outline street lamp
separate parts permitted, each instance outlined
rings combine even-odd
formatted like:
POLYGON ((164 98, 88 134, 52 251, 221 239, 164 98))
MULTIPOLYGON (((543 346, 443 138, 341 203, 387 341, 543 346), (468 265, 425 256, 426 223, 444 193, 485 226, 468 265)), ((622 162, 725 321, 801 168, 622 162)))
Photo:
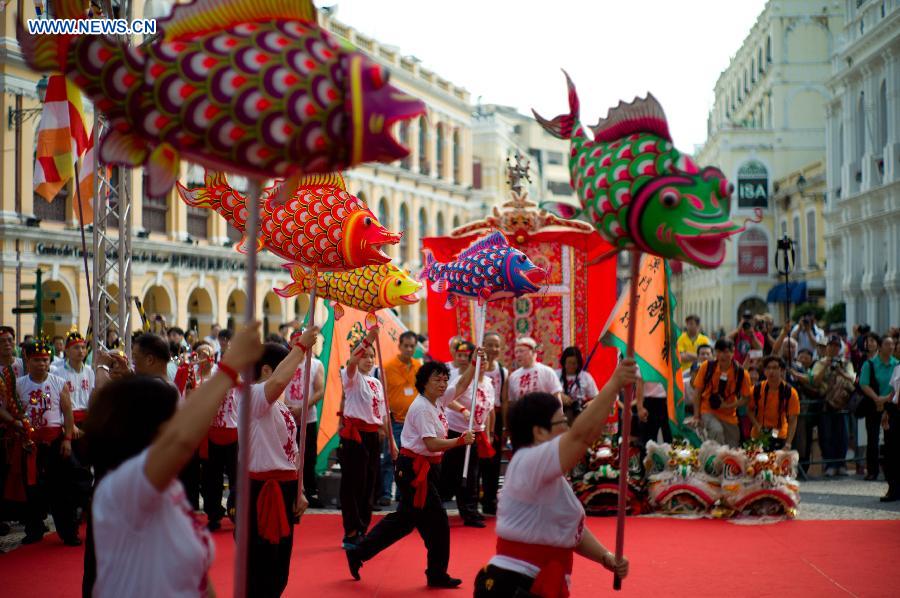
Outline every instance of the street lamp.
POLYGON ((784 276, 785 286, 785 326, 790 319, 790 296, 789 277, 795 266, 795 242, 785 234, 782 238, 777 241, 777 246, 775 260, 775 265, 777 270, 780 275, 784 276))
MULTIPOLYGON (((10 107, 8 111, 8 130, 18 129, 25 123, 37 117, 42 111, 43 107, 35 108, 16 108, 10 107)), ((41 104, 44 103, 48 86, 48 78, 45 74, 36 84, 36 90, 38 98, 41 104)))

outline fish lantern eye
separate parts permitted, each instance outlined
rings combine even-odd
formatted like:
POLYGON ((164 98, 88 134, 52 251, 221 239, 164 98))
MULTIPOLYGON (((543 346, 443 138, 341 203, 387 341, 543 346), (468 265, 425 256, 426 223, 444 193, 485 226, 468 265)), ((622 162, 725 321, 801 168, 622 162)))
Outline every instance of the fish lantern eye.
POLYGON ((364 220, 364 225, 366 226, 370 226, 374 223, 373 222, 372 218, 367 216, 364 220))
POLYGON ((400 281, 399 279, 395 281, 395 286, 400 287, 402 284, 401 279, 400 281))
POLYGON ((373 88, 377 90, 387 84, 390 78, 390 71, 382 66, 376 64, 371 66, 370 71, 370 78, 373 88))
POLYGON ((676 208, 681 203, 681 196, 677 189, 671 188, 664 188, 660 195, 660 200, 663 206, 670 209, 676 208))
POLYGON ((524 255, 520 255, 517 259, 520 264, 524 264, 526 261, 526 256, 524 255))
POLYGON ((734 185, 725 179, 721 179, 719 186, 719 190, 720 196, 725 197, 729 197, 733 194, 734 190, 734 185))

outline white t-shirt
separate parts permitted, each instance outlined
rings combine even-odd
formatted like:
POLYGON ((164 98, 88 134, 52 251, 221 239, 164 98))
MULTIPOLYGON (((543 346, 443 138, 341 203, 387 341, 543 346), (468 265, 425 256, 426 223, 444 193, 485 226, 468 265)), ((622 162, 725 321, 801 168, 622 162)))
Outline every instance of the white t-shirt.
MULTIPOLYGON (((574 399, 579 400, 583 403, 586 399, 595 397, 600 393, 595 381, 589 372, 582 370, 576 375, 566 375, 567 385, 562 385, 564 394, 568 385, 568 395, 574 399)), ((554 370, 558 379, 562 375, 560 369, 554 370)))
POLYGON ((194 597, 206 595, 207 573, 214 557, 214 544, 204 524, 194 518, 182 483, 176 478, 161 493, 148 480, 144 471, 148 448, 126 461, 102 479, 96 489, 92 502, 93 528, 97 566, 97 577, 93 591, 94 597, 157 597, 194 597))
MULTIPOLYGON (((566 479, 560 465, 559 446, 561 437, 557 437, 533 447, 522 448, 516 451, 508 466, 499 498, 496 531, 498 537, 512 541, 569 548, 579 545, 583 534, 585 511, 566 479)), ((499 555, 491 559, 490 564, 534 577, 538 572, 537 568, 526 562, 499 555)))
POLYGON ((357 367, 354 378, 348 378, 346 369, 341 370, 341 376, 344 392, 344 402, 343 413, 345 418, 355 418, 370 424, 382 425, 387 412, 383 388, 380 382, 377 378, 363 374, 357 367))
POLYGON ((509 379, 509 401, 514 402, 526 394, 533 392, 544 392, 552 394, 562 391, 562 386, 558 377, 554 370, 536 361, 531 368, 520 368, 510 374, 509 379))
MULTIPOLYGON (((289 406, 296 407, 302 405, 304 393, 303 384, 305 369, 305 358, 296 371, 290 382, 285 390, 285 401, 289 406)), ((311 363, 311 384, 320 371, 324 371, 324 364, 318 359, 313 357, 311 363)), ((307 424, 317 422, 317 408, 315 403, 309 402, 307 410, 307 424)))
POLYGON ((419 395, 413 401, 408 409, 401 434, 401 446, 418 454, 429 456, 437 456, 443 454, 439 452, 429 452, 425 446, 423 439, 427 437, 445 439, 448 431, 447 422, 442 409, 439 404, 432 404, 425 396, 419 395))
POLYGON ((36 429, 49 426, 62 426, 64 422, 60 406, 60 394, 66 384, 65 380, 53 374, 49 374, 42 384, 34 382, 29 375, 18 378, 16 382, 16 392, 20 401, 24 405, 32 426, 36 429))
MULTIPOLYGON (((226 393, 225 399, 220 406, 215 418, 210 426, 216 428, 237 428, 238 424, 236 388, 231 388, 226 393)), ((210 374, 210 378, 215 374, 218 368, 215 364, 210 374)))
MULTIPOLYGON (((494 407, 494 391, 493 384, 485 375, 479 384, 476 399, 475 417, 473 421, 473 431, 483 431, 490 412, 494 407)), ((450 430, 461 433, 469 429, 469 420, 461 413, 454 410, 445 408, 445 415, 450 430)), ((467 408, 471 410, 471 404, 472 384, 470 384, 463 393, 455 398, 467 408)), ((447 392, 440 402, 446 401, 445 405, 453 400, 454 392, 447 392), (451 397, 448 401, 447 396, 451 397)), ((449 388, 455 388, 460 376, 457 377, 449 388)))
POLYGON ((77 372, 66 362, 62 366, 55 368, 51 368, 51 373, 65 380, 67 390, 69 391, 74 411, 86 410, 88 406, 90 396, 93 390, 95 383, 95 377, 92 369, 83 364, 81 372, 77 372))
POLYGON ((495 404, 496 407, 500 407, 502 399, 502 391, 501 370, 503 382, 508 379, 509 375, 508 369, 495 362, 494 368, 489 371, 485 371, 485 377, 489 379, 492 383, 494 392, 495 404))
MULTIPOLYGON (((280 398, 271 403, 266 400, 265 391, 265 381, 251 385, 250 402, 250 447, 249 472, 261 472, 279 470, 297 470, 298 449, 296 437, 297 427, 294 418, 286 404, 280 398)), ((238 405, 239 413, 246 401, 241 400, 238 405)), ((238 442, 245 442, 240 437, 238 442)))
POLYGON ((891 401, 895 404, 900 404, 900 365, 895 367, 892 373, 892 376, 890 381, 890 385, 894 390, 894 395, 891 401))

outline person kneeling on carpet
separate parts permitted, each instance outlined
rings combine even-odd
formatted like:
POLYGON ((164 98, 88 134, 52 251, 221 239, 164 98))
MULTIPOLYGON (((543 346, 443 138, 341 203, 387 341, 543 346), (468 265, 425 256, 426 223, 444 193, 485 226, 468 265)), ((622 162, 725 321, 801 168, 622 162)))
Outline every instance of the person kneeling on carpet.
POLYGON ((602 565, 622 578, 628 574, 628 559, 617 561, 614 554, 604 547, 585 524, 585 510, 566 479, 566 472, 579 463, 588 449, 603 433, 607 417, 620 389, 638 379, 637 364, 632 358, 621 361, 610 379, 597 396, 573 422, 571 429, 559 400, 549 393, 528 393, 508 409, 508 421, 514 453, 506 472, 504 486, 500 493, 497 523, 497 553, 477 575, 474 594, 475 598, 526 595, 562 597, 569 596, 568 579, 571 575, 574 552, 602 565))
POLYGON ((205 435, 229 389, 237 384, 238 372, 256 361, 263 350, 259 340, 259 322, 253 322, 236 334, 216 373, 197 389, 190 400, 178 410, 179 390, 164 380, 146 376, 131 376, 108 383, 95 394, 84 426, 85 438, 92 463, 106 474, 96 488, 92 508, 92 520, 98 576, 92 593, 96 597, 145 596, 198 596, 211 592, 207 574, 213 558, 213 545, 207 528, 195 520, 178 475, 205 435))
POLYGON ((448 385, 449 371, 446 365, 440 362, 432 361, 423 365, 416 374, 415 387, 420 394, 409 407, 401 436, 401 448, 395 471, 395 477, 400 495, 400 500, 396 511, 385 516, 358 545, 347 550, 346 554, 351 575, 359 581, 362 564, 407 535, 415 528, 423 538, 428 551, 426 575, 428 587, 451 588, 459 586, 463 581, 448 575, 450 544, 449 521, 439 494, 441 453, 454 447, 473 443, 474 435, 470 430, 453 439, 447 439, 447 423, 438 401, 445 393, 448 385))

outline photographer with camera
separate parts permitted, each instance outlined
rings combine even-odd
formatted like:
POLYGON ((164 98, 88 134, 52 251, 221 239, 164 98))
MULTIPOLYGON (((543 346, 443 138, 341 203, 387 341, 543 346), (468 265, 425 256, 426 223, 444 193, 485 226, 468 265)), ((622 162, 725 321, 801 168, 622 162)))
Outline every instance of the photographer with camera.
POLYGON ((813 367, 812 374, 813 384, 825 398, 819 426, 819 438, 822 454, 825 461, 825 477, 848 474, 845 461, 848 446, 848 427, 847 408, 854 389, 855 373, 852 364, 840 358, 841 338, 832 334, 823 350, 823 357, 813 367))
POLYGON ((799 349, 807 349, 815 354, 819 344, 825 344, 825 335, 823 330, 816 325, 816 316, 812 313, 808 313, 801 318, 799 323, 791 330, 791 337, 797 341, 799 349))
MULTIPOLYGON (((786 372, 786 382, 797 390, 800 400, 800 410, 795 437, 794 447, 798 451, 800 465, 804 471, 808 471, 813 441, 813 429, 819 424, 822 408, 823 396, 817 386, 813 383, 812 370, 815 360, 814 353, 806 349, 800 349, 796 354, 796 359, 793 363, 784 356, 782 358, 788 366, 786 372)), ((824 355, 824 341, 820 351, 824 355)))
POLYGON ((796 432, 798 416, 800 412, 800 404, 798 392, 785 381, 784 376, 786 365, 784 360, 776 356, 769 356, 762 362, 766 379, 758 383, 754 388, 748 411, 753 424, 752 437, 755 440, 769 439, 768 450, 790 449, 796 432))
POLYGON ((742 315, 742 319, 739 327, 732 332, 728 337, 733 341, 734 347, 734 359, 739 365, 743 365, 751 351, 758 351, 761 358, 764 347, 764 339, 763 334, 759 331, 754 329, 754 318, 753 313, 749 310, 745 310, 742 315))
POLYGON ((749 376, 734 359, 734 343, 729 339, 723 338, 716 341, 715 347, 716 357, 714 361, 707 361, 701 365, 692 383, 699 396, 693 421, 693 425, 705 428, 707 438, 737 448, 740 443, 740 431, 738 425, 737 408, 748 403, 751 393, 751 389, 749 376))

